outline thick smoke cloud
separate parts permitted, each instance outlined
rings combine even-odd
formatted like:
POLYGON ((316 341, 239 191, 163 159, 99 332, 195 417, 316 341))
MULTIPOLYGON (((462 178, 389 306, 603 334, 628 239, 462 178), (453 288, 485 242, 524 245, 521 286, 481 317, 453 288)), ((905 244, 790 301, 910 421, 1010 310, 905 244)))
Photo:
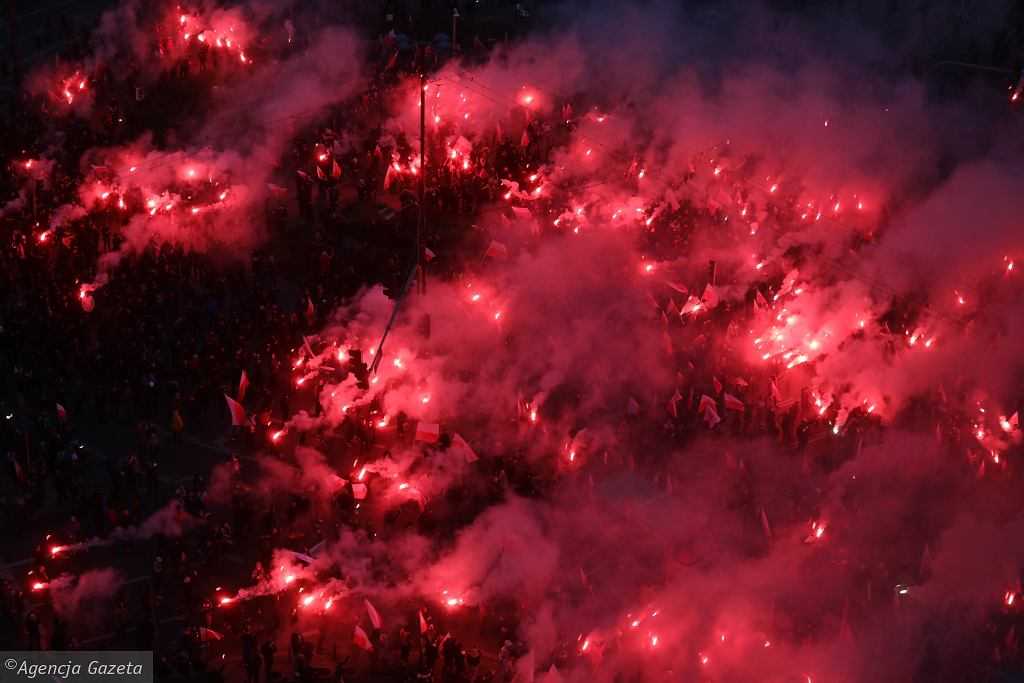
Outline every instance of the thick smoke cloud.
MULTIPOLYGON (((438 543, 410 573, 417 591, 440 608, 515 600, 526 616, 520 631, 539 670, 564 662, 544 680, 612 680, 624 672, 649 680, 675 675, 731 680, 944 680, 922 662, 946 661, 970 669, 968 651, 1007 591, 1015 590, 1020 557, 1011 539, 1020 515, 997 488, 1013 436, 992 436, 995 417, 1012 413, 1011 378, 1017 311, 1013 303, 1012 160, 985 160, 1011 125, 1003 121, 954 139, 939 133, 981 113, 933 97, 901 68, 920 54, 897 55, 879 35, 841 35, 840 64, 817 65, 816 26, 780 20, 763 8, 722 11, 737 27, 776 26, 750 42, 777 52, 715 47, 716 69, 671 60, 709 45, 705 12, 679 36, 663 28, 676 11, 649 6, 612 13, 621 31, 603 35, 608 13, 574 15, 566 29, 517 46, 478 69, 448 68, 427 103, 439 138, 457 159, 498 132, 516 141, 537 114, 588 101, 538 181, 513 174, 498 201, 532 213, 499 208, 484 222, 485 236, 504 245, 461 283, 430 282, 427 295, 406 303, 370 392, 324 379, 321 419, 301 421, 301 428, 327 428, 369 405, 382 431, 397 414, 457 428, 485 458, 525 451, 555 471, 540 499, 513 496, 481 514, 450 543, 438 543), (673 367, 681 355, 718 369, 716 379, 741 389, 763 372, 764 352, 775 357, 779 385, 809 389, 839 436, 853 413, 890 425, 885 433, 868 429, 834 442, 842 455, 791 455, 772 443, 716 435, 683 445, 658 430, 674 391, 681 391, 680 410, 693 411, 713 379, 673 367), (907 406, 937 396, 952 410, 969 410, 984 435, 966 449, 904 427, 907 406), (669 216, 685 204, 703 209, 687 227, 687 249, 673 254, 647 251, 635 232, 673 229, 669 216), (709 323, 723 309, 752 312, 731 332, 709 323), (864 86, 871 69, 888 58, 892 71, 864 86), (862 65, 846 58, 854 42, 871 54, 862 65), (611 50, 593 36, 618 35, 623 49, 611 50), (660 310, 680 316, 686 325, 663 327, 660 310), (714 260, 719 282, 708 297, 708 262, 714 260), (756 342, 784 332, 796 342, 756 342), (996 556, 984 569, 969 557, 996 556)), ((371 290, 344 307, 322 336, 323 357, 374 346, 390 313, 390 303, 371 290)), ((414 84, 397 99, 393 130, 411 132, 417 113, 414 84)), ((411 469, 405 464, 366 470, 396 487, 411 469)), ((446 486, 475 486, 463 473, 446 486)), ((338 553, 332 561, 345 568, 352 556, 338 553)))
MULTIPOLYGON (((227 600, 285 592, 294 581, 317 583, 315 599, 367 598, 394 612, 415 599, 440 612, 516 604, 531 663, 551 680, 683 679, 809 681, 947 680, 950 674, 921 667, 944 661, 951 671, 983 671, 973 643, 1018 583, 1020 513, 1010 491, 1019 430, 1006 419, 1015 411, 1020 315, 1014 194, 1020 163, 1000 147, 1019 124, 992 110, 978 110, 979 89, 952 103, 910 72, 933 58, 935 25, 946 25, 943 11, 888 13, 867 2, 862 20, 811 13, 802 18, 745 3, 679 9, 674 3, 598 4, 589 10, 572 3, 558 26, 492 55, 484 64, 448 66, 430 78, 427 99, 430 142, 454 171, 477 172, 483 149, 510 139, 520 147, 550 146, 550 164, 541 169, 495 168, 495 197, 457 253, 470 265, 460 279, 429 278, 426 294, 406 298, 366 390, 350 370, 354 350, 370 362, 395 305, 375 286, 340 304, 325 329, 296 353, 294 382, 318 404, 284 419, 278 455, 259 457, 251 492, 266 501, 298 493, 326 512, 341 492, 371 496, 383 511, 449 509, 452 491, 471 499, 496 490, 501 501, 468 517, 451 539, 402 528, 383 538, 344 528, 302 561, 280 548, 266 576, 227 600), (359 420, 390 447, 369 462, 335 457, 313 439, 337 434, 359 420), (775 420, 767 406, 789 401, 794 414, 779 410, 778 442, 798 439, 783 423, 815 417, 819 428, 800 452, 748 432, 775 420), (497 461, 525 462, 539 474, 528 496, 486 469, 497 461), (444 439, 398 432, 406 421, 413 432, 436 424, 444 439), (899 29, 902 48, 874 27, 880 21, 899 29), (957 415, 938 430, 919 414, 957 415)), ((110 188, 138 203, 123 245, 102 267, 156 239, 204 251, 248 251, 262 238, 253 216, 299 123, 358 90, 361 71, 357 41, 343 29, 325 29, 279 60, 260 61, 213 97, 209 112, 171 149, 143 139, 127 147, 94 151, 94 168, 71 211, 94 209, 110 188), (175 212, 189 202, 189 169, 213 188, 194 219, 175 212)), ((388 135, 415 134, 419 81, 400 83, 389 106, 388 135)), ((993 30, 1004 14, 996 3, 978 14, 963 39, 993 30)), ((421 163, 390 149, 398 183, 421 163)), ((210 498, 224 503, 233 477, 222 469, 210 498)))
MULTIPOLYGON (((102 284, 125 255, 137 253, 152 245, 170 244, 228 259, 243 258, 265 239, 265 202, 291 183, 277 170, 295 133, 319 118, 329 105, 343 101, 358 89, 361 78, 361 46, 354 34, 344 26, 320 25, 301 36, 303 45, 292 44, 284 27, 285 8, 256 3, 227 9, 203 5, 182 14, 154 15, 154 8, 129 1, 105 15, 96 36, 98 50, 92 63, 81 66, 65 106, 75 111, 88 106, 80 100, 93 91, 92 77, 112 65, 135 64, 139 92, 168 85, 157 77, 180 60, 195 60, 199 50, 204 67, 192 87, 203 90, 202 72, 220 71, 225 81, 209 93, 201 111, 158 145, 148 133, 127 146, 89 150, 82 159, 83 178, 75 203, 57 208, 50 220, 50 229, 64 227, 94 211, 122 223, 120 247, 100 257, 97 284, 102 284), (153 48, 154 21, 162 42, 153 48)), ((46 96, 56 77, 43 69, 33 77, 34 92, 46 96)))

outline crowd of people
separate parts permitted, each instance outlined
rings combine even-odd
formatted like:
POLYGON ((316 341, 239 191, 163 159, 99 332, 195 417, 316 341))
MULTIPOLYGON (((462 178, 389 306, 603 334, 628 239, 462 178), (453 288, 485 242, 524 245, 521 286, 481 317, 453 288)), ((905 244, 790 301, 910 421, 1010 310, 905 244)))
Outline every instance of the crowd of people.
MULTIPOLYGON (((549 184, 533 198, 524 189, 559 156, 585 118, 599 111, 587 95, 567 95, 542 116, 521 108, 509 114, 516 136, 491 131, 474 139, 470 153, 452 147, 457 132, 435 123, 421 160, 418 140, 388 129, 393 97, 421 72, 438 73, 456 51, 470 64, 496 40, 525 30, 531 13, 519 3, 502 4, 492 25, 474 3, 458 3, 418 17, 389 3, 362 26, 380 33, 370 49, 373 72, 360 92, 297 129, 273 176, 288 185, 273 185, 253 217, 262 234, 252 253, 202 253, 179 243, 152 241, 142 250, 126 250, 98 287, 93 285, 103 256, 123 249, 128 219, 113 209, 96 209, 48 228, 56 209, 76 201, 86 150, 127 144, 146 133, 158 148, 176 138, 175 118, 201 117, 225 68, 201 45, 161 71, 158 82, 142 91, 133 76, 100 67, 89 79, 95 103, 89 117, 56 117, 47 96, 20 95, 7 114, 0 154, 13 167, 44 155, 53 168, 43 179, 12 171, 0 181, 0 194, 11 200, 0 219, 0 440, 5 472, 0 487, 0 522, 13 533, 0 550, 0 646, 32 649, 153 649, 159 680, 438 681, 449 683, 532 680, 534 669, 565 668, 587 648, 569 639, 524 677, 519 606, 500 602, 451 610, 410 598, 385 626, 368 603, 369 633, 331 622, 328 601, 313 617, 294 604, 308 579, 234 603, 240 590, 269 582, 282 547, 311 549, 357 530, 369 539, 389 539, 408 529, 447 540, 508 493, 540 499, 562 473, 515 450, 473 463, 485 486, 447 489, 427 505, 414 501, 380 513, 356 476, 329 495, 327 507, 296 491, 266 493, 266 457, 301 469, 303 446, 341 454, 351 464, 389 457, 391 446, 420 439, 408 414, 394 415, 394 435, 374 427, 379 404, 353 411, 330 436, 286 428, 299 411, 318 418, 325 381, 296 382, 296 357, 305 362, 334 350, 331 340, 317 338, 342 303, 375 283, 399 306, 421 268, 439 283, 460 282, 503 247, 479 224, 482 211, 507 224, 528 218, 536 234, 568 235, 584 221, 565 208, 583 183, 549 184), (50 586, 86 593, 66 576, 92 573, 103 586, 68 607, 50 586), (458 21, 479 30, 453 45, 434 36, 449 29, 453 8, 458 21), (243 401, 250 418, 225 411, 225 396, 243 401), (90 600, 103 601, 105 609, 78 609, 90 600), (420 33, 416 49, 407 47, 409 33, 420 33)), ((883 420, 867 402, 851 411, 812 392, 808 375, 739 361, 748 329, 769 305, 758 285, 721 304, 715 291, 733 284, 713 260, 694 267, 688 279, 651 292, 651 308, 663 329, 670 366, 680 378, 665 405, 645 411, 633 398, 614 427, 636 454, 602 466, 640 471, 663 486, 671 477, 658 449, 681 449, 707 434, 772 441, 825 471, 834 470, 883 437, 883 420)), ((718 207, 681 200, 636 209, 646 220, 634 243, 653 263, 688 251, 697 234, 714 233, 714 247, 727 248, 749 230, 718 207)), ((902 417, 907 423, 938 424, 943 447, 956 452, 970 436, 970 418, 959 411, 965 397, 937 392, 914 403, 902 417)), ((992 636, 978 648, 1014 660, 1016 616, 1001 613, 988 621, 992 636)), ((909 301, 877 321, 889 346, 903 345, 920 306, 909 301)), ((730 506, 749 509, 772 534, 748 473, 738 466, 730 506)), ((798 224, 800 207, 780 201, 765 204, 762 225, 798 224)), ((864 586, 894 584, 906 568, 866 567, 860 580, 864 586)), ((352 354, 341 375, 366 383, 372 346, 352 354)), ((634 158, 617 181, 635 187, 644 173, 634 158)), ((795 264, 811 258, 813 247, 796 245, 786 255, 795 264)), ((438 452, 453 449, 454 428, 436 438, 438 452)), ((283 50, 303 50, 291 27, 283 50)), ((92 51, 82 43, 66 56, 81 59, 92 51)), ((675 186, 683 189, 699 172, 691 169, 675 186)), ((389 580, 388 567, 372 567, 373 576, 389 580)), ((318 581, 347 581, 339 570, 318 581)))

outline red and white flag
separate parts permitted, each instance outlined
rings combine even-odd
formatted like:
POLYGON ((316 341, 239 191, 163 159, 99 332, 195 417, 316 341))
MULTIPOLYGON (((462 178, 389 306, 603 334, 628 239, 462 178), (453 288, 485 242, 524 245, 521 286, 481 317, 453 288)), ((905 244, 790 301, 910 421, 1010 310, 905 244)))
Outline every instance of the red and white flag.
POLYGON ((766 513, 764 506, 760 506, 759 515, 762 527, 763 530, 768 541, 772 541, 773 535, 771 525, 766 513))
POLYGON ((701 396, 698 407, 698 413, 702 415, 708 427, 712 428, 722 421, 717 410, 717 405, 714 399, 705 394, 701 396))
POLYGON ((440 426, 436 423, 429 423, 420 421, 417 425, 414 440, 429 443, 435 443, 439 440, 440 434, 440 426))
POLYGON ((516 220, 523 221, 532 221, 532 214, 528 208, 522 207, 511 207, 513 213, 516 220))
POLYGON ((726 409, 742 412, 745 410, 745 404, 733 395, 725 391, 724 398, 724 404, 726 409))
POLYGON ((668 411, 674 418, 678 418, 678 405, 679 401, 683 398, 678 389, 677 388, 668 403, 668 411))
POLYGON ((484 255, 485 258, 506 259, 508 256, 508 250, 505 244, 492 240, 487 249, 484 255))
POLYGON ((243 402, 249 385, 249 380, 244 369, 243 369, 240 377, 237 394, 237 402, 243 402))
POLYGON ((370 652, 374 650, 373 645, 366 633, 360 626, 356 625, 354 629, 353 638, 353 642, 356 646, 365 651, 370 652))
POLYGON ((223 640, 224 635, 214 630, 204 627, 199 627, 198 634, 201 641, 206 642, 223 640))
POLYGON ((709 283, 706 287, 701 298, 702 303, 709 309, 715 308, 719 302, 719 297, 714 287, 709 283))
POLYGON ((341 168, 337 161, 333 159, 332 163, 331 176, 334 179, 339 179, 341 175, 341 168))
POLYGON ((58 419, 62 422, 65 422, 67 419, 67 412, 65 408, 62 404, 58 403, 56 405, 56 411, 58 419))
POLYGON ((429 629, 429 625, 424 615, 423 610, 419 610, 418 614, 419 620, 419 628, 421 634, 425 634, 429 629))
POLYGON ((380 630, 382 627, 382 620, 379 613, 368 599, 364 599, 364 603, 369 619, 375 629, 380 630))
POLYGON ((704 306, 702 302, 693 295, 689 295, 686 301, 680 310, 680 315, 694 315, 701 311, 704 306))
POLYGON ((480 459, 475 452, 465 439, 458 434, 454 434, 452 440, 452 449, 456 451, 462 451, 465 461, 468 465, 480 459))
POLYGON ((231 414, 232 426, 243 426, 246 422, 246 412, 244 407, 242 404, 225 394, 224 396, 231 414))
POLYGON ((776 298, 784 296, 790 292, 796 284, 799 273, 798 269, 793 269, 788 272, 780 286, 778 293, 776 294, 776 298))
MULTIPOLYGON (((317 354, 313 350, 308 337, 306 335, 302 335, 304 349, 309 353, 311 358, 315 358, 317 354)), ((308 313, 307 311, 307 315, 311 315, 308 313)))

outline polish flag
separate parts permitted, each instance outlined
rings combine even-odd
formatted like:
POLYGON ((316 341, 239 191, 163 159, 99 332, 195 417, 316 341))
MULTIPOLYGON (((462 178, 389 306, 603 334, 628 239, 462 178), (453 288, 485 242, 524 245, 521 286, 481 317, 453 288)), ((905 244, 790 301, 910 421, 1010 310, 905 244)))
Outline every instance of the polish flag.
POLYGON ((244 400, 246 392, 248 388, 250 383, 245 370, 242 370, 239 382, 237 396, 237 401, 241 402, 244 400))
POLYGON ((508 250, 505 244, 492 240, 487 249, 484 256, 503 260, 508 258, 508 250))
POLYGON ((719 302, 719 297, 714 287, 710 284, 707 284, 701 298, 702 303, 709 309, 715 308, 719 302))
POLYGON ((225 394, 224 396, 231 414, 232 426, 243 426, 246 422, 246 412, 242 404, 235 400, 225 394))
POLYGON ((417 425, 414 441, 421 441, 427 443, 435 443, 439 440, 440 434, 440 426, 436 423, 428 423, 420 421, 417 425))
POLYGON ((353 638, 353 643, 358 647, 368 652, 373 651, 373 646, 366 633, 360 626, 356 625, 354 629, 353 638))
POLYGON ((705 394, 701 396, 698 407, 698 413, 702 415, 708 427, 712 428, 722 421, 717 410, 717 405, 714 399, 705 394))
POLYGON ((726 410, 732 410, 742 412, 745 410, 745 404, 733 395, 725 391, 724 398, 724 402, 726 410))
POLYGON ((380 630, 382 627, 382 620, 379 613, 368 599, 364 599, 364 604, 369 618, 375 629, 380 630))

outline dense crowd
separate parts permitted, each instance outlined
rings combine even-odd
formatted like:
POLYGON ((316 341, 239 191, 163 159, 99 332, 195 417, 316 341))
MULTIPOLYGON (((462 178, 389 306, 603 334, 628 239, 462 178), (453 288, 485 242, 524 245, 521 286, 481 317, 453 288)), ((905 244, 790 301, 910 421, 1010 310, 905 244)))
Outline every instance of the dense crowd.
MULTIPOLYGON (((340 543, 353 531, 384 541, 410 529, 435 538, 452 539, 488 508, 511 494, 540 500, 565 473, 505 443, 502 457, 472 463, 482 485, 447 489, 426 506, 412 501, 381 513, 356 476, 318 504, 315 493, 266 494, 264 455, 302 469, 301 448, 313 447, 352 464, 390 458, 391 450, 420 440, 414 420, 403 411, 378 429, 379 402, 351 412, 331 435, 287 428, 294 416, 321 417, 326 379, 296 382, 296 364, 334 353, 333 341, 317 335, 335 320, 335 307, 377 283, 395 306, 403 304, 419 266, 438 284, 461 283, 504 247, 479 223, 483 210, 507 225, 528 216, 534 232, 562 240, 584 221, 564 210, 583 183, 549 184, 539 200, 524 191, 543 168, 550 169, 597 104, 586 95, 565 95, 543 115, 518 110, 509 115, 520 135, 482 134, 465 155, 453 147, 454 131, 435 123, 422 165, 417 140, 388 130, 392 96, 419 73, 439 73, 454 52, 446 37, 452 6, 422 16, 389 2, 382 12, 360 18, 373 33, 366 87, 295 131, 265 200, 252 217, 263 233, 252 253, 204 253, 154 239, 143 250, 127 250, 98 287, 93 284, 103 256, 122 249, 129 219, 113 208, 90 211, 46 229, 56 209, 76 200, 86 150, 127 144, 148 132, 157 148, 176 139, 175 121, 204 115, 224 70, 216 53, 197 45, 143 91, 134 76, 100 69, 89 80, 96 103, 89 117, 68 117, 55 124, 47 97, 20 95, 7 114, 0 155, 14 166, 44 155, 54 165, 43 181, 9 172, 0 184, 0 194, 13 199, 0 219, 0 443, 5 467, 0 489, 0 524, 19 533, 1 550, 0 647, 35 649, 101 648, 155 650, 159 680, 436 681, 451 683, 533 680, 533 670, 564 669, 588 648, 568 639, 524 677, 519 605, 498 602, 452 610, 409 598, 385 625, 368 602, 369 633, 331 622, 329 601, 312 617, 294 602, 312 579, 233 603, 239 590, 265 584, 277 570, 278 550, 340 543), (75 609, 70 621, 50 598, 47 586, 104 565, 125 548, 122 573, 103 575, 105 609, 75 609), (243 396, 247 417, 237 419, 224 400, 243 396)), ((747 333, 770 306, 760 285, 719 304, 717 290, 734 284, 713 259, 650 295, 652 315, 663 330, 670 366, 678 377, 667 403, 650 410, 631 397, 612 427, 633 452, 604 458, 603 472, 634 471, 671 488, 671 472, 659 450, 681 449, 703 437, 766 439, 825 473, 834 471, 883 437, 883 420, 867 402, 849 411, 811 391, 809 375, 743 361, 747 333)), ((700 234, 703 247, 727 249, 749 230, 720 207, 684 199, 643 208, 644 225, 632 242, 653 264, 688 252, 700 234)), ((971 438, 965 387, 916 399, 900 416, 905 425, 936 425, 942 448, 958 453, 971 438)), ((459 3, 457 18, 470 29, 455 47, 467 64, 484 57, 494 41, 528 29, 530 12, 519 3, 502 4, 492 25, 474 3, 459 3)), ((978 658, 1018 664, 1015 613, 992 614, 973 648, 978 658)), ((750 475, 730 451, 729 508, 747 510, 771 541, 772 531, 750 475)), ((928 575, 924 561, 917 567, 859 566, 856 580, 871 605, 891 599, 871 588, 928 575)), ((923 305, 899 300, 876 322, 890 351, 902 346, 923 305)), ((780 201, 764 206, 763 225, 799 224, 801 207, 780 201)), ((337 373, 366 384, 373 346, 355 351, 337 373)), ((684 196, 706 159, 698 153, 674 188, 684 196)), ((635 190, 644 172, 634 158, 616 181, 635 190)), ((785 256, 798 265, 814 258, 814 246, 797 244, 785 256)), ((456 433, 447 427, 436 440, 437 453, 454 452, 456 433)), ((382 583, 395 580, 383 562, 368 571, 382 583)), ((301 28, 294 46, 263 45, 266 51, 304 50, 301 28)), ((773 285, 781 297, 795 286, 781 273, 773 285)), ((92 53, 82 40, 65 55, 72 60, 92 53)), ((568 389, 544 410, 574 401, 568 389)), ((349 578, 337 571, 316 581, 343 583, 349 578)), ((624 639, 621 633, 606 645, 610 657, 624 639)), ((732 159, 735 170, 754 163, 751 158, 732 159)), ((795 624, 798 639, 815 626, 795 624)), ((874 228, 886 229, 886 206, 874 228)), ((1024 408, 1024 394, 1006 412, 1024 408)), ((850 251, 871 246, 869 236, 850 251)))

